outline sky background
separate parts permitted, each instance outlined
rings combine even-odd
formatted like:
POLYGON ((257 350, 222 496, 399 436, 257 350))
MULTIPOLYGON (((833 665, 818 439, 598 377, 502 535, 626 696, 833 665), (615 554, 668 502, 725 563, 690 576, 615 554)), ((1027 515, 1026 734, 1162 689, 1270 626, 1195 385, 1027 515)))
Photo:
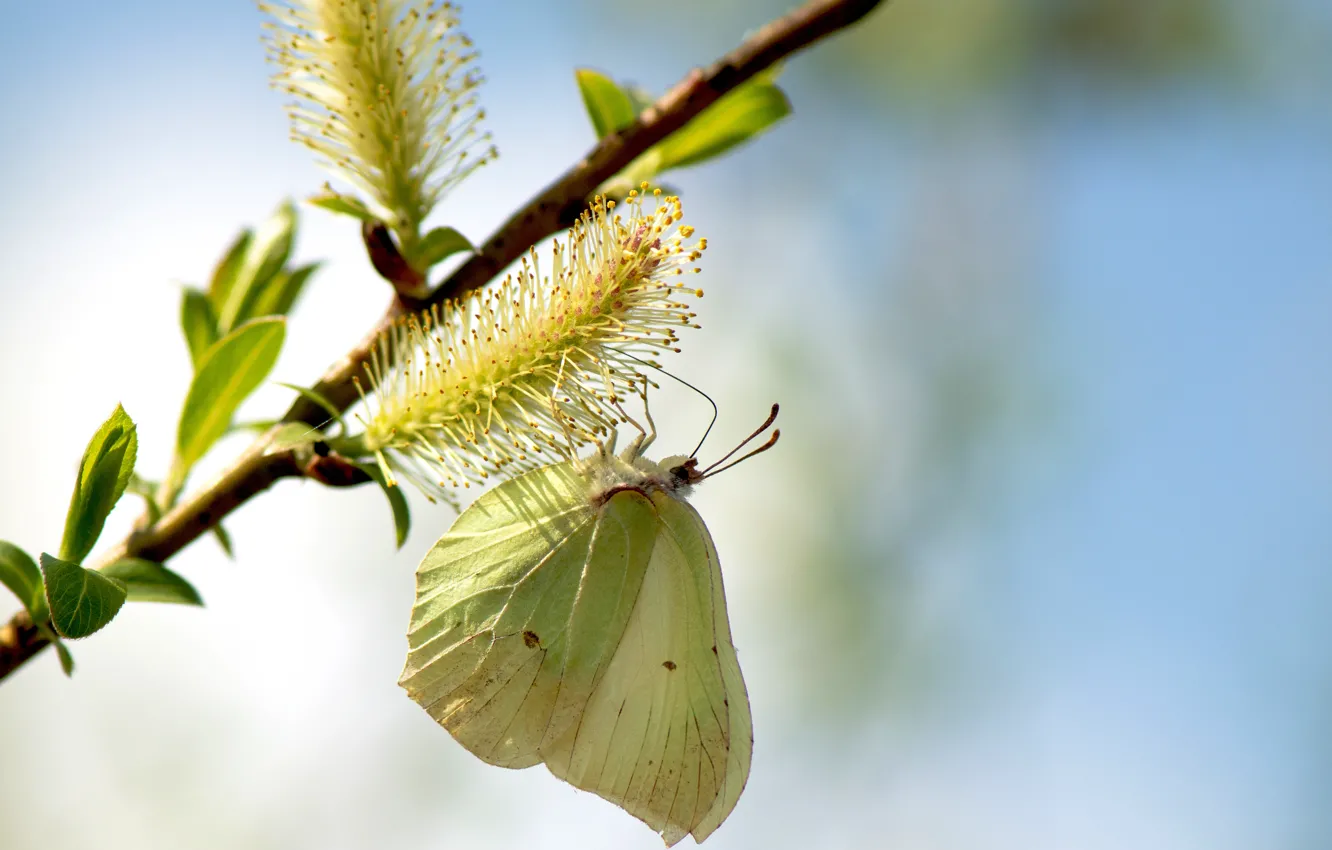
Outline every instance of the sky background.
MULTIPOLYGON (((670 366, 716 398, 722 413, 704 457, 750 432, 773 400, 783 403, 781 447, 702 487, 693 500, 716 537, 755 720, 755 766, 745 795, 708 847, 899 848, 906 850, 1315 850, 1332 846, 1332 389, 1332 112, 1326 100, 1332 13, 1312 0, 1273 0, 1258 12, 1225 2, 898 0, 853 33, 789 61, 782 79, 796 112, 759 142, 668 180, 683 192, 686 217, 707 239, 702 324, 670 366)), ((473 759, 397 688, 416 563, 453 516, 416 498, 412 539, 397 554, 382 496, 285 482, 228 519, 237 561, 202 539, 171 562, 201 590, 206 609, 131 605, 102 633, 72 646, 78 667, 70 681, 46 652, 0 686, 0 846, 64 848, 660 847, 659 839, 630 816, 535 769, 507 772, 473 759)), ((89 436, 119 401, 139 424, 139 472, 156 478, 166 465, 191 367, 176 323, 181 283, 202 283, 240 226, 261 222, 283 198, 311 195, 326 178, 289 136, 280 96, 268 88, 257 12, 245 2, 72 2, 6 8, 0 55, 0 382, 9 400, 0 428, 0 535, 34 554, 57 547, 77 462, 89 436)), ((433 218, 479 240, 592 144, 571 71, 589 65, 660 91, 781 10, 779 3, 578 3, 468 4, 462 21, 482 52, 485 109, 502 157, 462 186, 433 218)), ((371 325, 387 300, 349 221, 303 206, 297 261, 325 260, 292 319, 274 380, 308 384, 371 325)), ((705 401, 668 386, 655 405, 663 452, 688 451, 708 421, 705 401)), ((282 410, 291 392, 269 385, 245 405, 243 419, 282 410)), ((212 452, 197 482, 244 445, 233 438, 212 452)), ((137 508, 127 498, 104 539, 125 532, 137 508)))

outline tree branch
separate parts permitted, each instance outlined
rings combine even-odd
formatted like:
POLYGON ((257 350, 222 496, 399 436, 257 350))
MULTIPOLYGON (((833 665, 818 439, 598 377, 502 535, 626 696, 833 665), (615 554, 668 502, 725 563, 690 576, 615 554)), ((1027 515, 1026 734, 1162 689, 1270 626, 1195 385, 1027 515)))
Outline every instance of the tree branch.
MULTIPOLYGON (((465 294, 486 284, 541 240, 571 226, 597 188, 654 145, 665 139, 723 96, 778 61, 858 21, 878 5, 882 0, 811 0, 794 11, 763 26, 732 51, 704 69, 695 69, 627 127, 602 139, 586 155, 510 217, 475 254, 421 301, 399 294, 366 336, 323 375, 314 389, 342 411, 359 398, 353 380, 360 373, 379 335, 401 316, 465 294)), ((219 522, 227 514, 280 479, 304 474, 291 451, 263 454, 272 432, 256 441, 224 474, 176 507, 148 529, 136 531, 101 558, 95 568, 132 555, 162 562, 219 522)), ((0 680, 10 674, 49 643, 24 611, 0 628, 0 680)), ((301 396, 285 414, 282 421, 316 425, 326 418, 326 410, 301 396)))

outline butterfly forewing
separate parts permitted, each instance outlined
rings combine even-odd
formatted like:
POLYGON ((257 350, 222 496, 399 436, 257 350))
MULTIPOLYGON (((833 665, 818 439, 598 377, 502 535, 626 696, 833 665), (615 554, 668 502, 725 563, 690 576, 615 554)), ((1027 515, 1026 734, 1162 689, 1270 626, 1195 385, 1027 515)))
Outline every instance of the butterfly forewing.
MULTIPOLYGON (((526 474, 482 497, 429 552, 418 571, 417 601, 409 634, 409 656, 401 681, 411 696, 473 753, 493 764, 518 768, 539 763, 540 741, 556 736, 581 716, 587 697, 618 643, 653 546, 651 523, 630 522, 634 508, 607 520, 587 502, 586 484, 565 464, 526 474)), ((643 498, 638 511, 652 516, 651 506, 643 498)))

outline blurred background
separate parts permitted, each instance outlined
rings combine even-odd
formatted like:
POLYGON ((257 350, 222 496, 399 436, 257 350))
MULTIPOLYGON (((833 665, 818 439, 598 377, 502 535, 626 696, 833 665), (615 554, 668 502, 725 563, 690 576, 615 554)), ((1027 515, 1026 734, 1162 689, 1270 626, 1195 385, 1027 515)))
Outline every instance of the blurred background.
MULTIPOLYGON (((789 62, 783 79, 796 113, 763 139, 707 166, 670 175, 708 249, 698 332, 671 366, 717 398, 722 415, 705 457, 749 432, 774 399, 783 403, 781 447, 708 484, 694 499, 717 540, 755 720, 755 763, 746 795, 708 847, 1156 850, 1332 847, 1332 391, 1332 113, 1328 99, 1332 8, 1313 0, 898 0, 855 30, 789 62)), ((131 605, 106 631, 76 645, 72 681, 48 651, 0 686, 0 848, 660 847, 659 838, 628 815, 535 769, 505 772, 471 758, 397 688, 416 562, 453 517, 416 499, 413 536, 398 554, 383 496, 285 482, 229 520, 237 561, 203 539, 171 562, 203 592, 207 609, 131 605)), ((202 283, 239 226, 260 222, 285 196, 308 196, 325 180, 303 148, 289 143, 281 96, 268 89, 257 11, 244 2, 77 1, 7 7, 0 46, 0 382, 9 401, 0 422, 0 536, 34 553, 57 546, 78 458, 90 434, 119 401, 139 424, 141 473, 164 470, 191 367, 177 325, 180 283, 202 283)), ((484 101, 502 158, 467 182, 434 218, 478 240, 593 143, 571 72, 589 65, 660 91, 784 9, 782 2, 580 0, 570 4, 469 4, 462 20, 483 53, 484 101)), ((387 300, 349 221, 303 207, 297 260, 326 260, 294 316, 274 379, 307 384, 361 335, 387 300)), ((668 386, 656 405, 663 452, 688 451, 708 421, 704 401, 668 386)), ((282 409, 291 393, 268 386, 241 413, 255 419, 282 409)), ((138 507, 126 498, 105 538, 126 530, 138 507)), ((243 442, 232 438, 206 464, 218 470, 243 442)))

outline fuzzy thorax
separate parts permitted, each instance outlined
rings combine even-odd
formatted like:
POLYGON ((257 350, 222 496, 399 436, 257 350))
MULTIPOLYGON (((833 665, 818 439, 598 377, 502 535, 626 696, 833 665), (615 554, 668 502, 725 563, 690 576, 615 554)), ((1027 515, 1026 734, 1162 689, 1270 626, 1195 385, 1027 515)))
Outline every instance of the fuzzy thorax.
POLYGON ((514 473, 572 456, 577 447, 603 439, 620 423, 630 421, 622 403, 645 393, 648 380, 641 371, 661 350, 678 350, 677 328, 698 326, 682 297, 703 295, 678 279, 694 271, 707 241, 693 238, 693 228, 681 224, 681 201, 657 193, 632 193, 623 206, 598 200, 553 250, 551 273, 544 277, 534 250, 518 271, 494 287, 405 320, 383 336, 367 368, 373 414, 365 424, 364 444, 392 482, 396 471, 430 494, 447 494, 447 488, 479 482, 496 473, 514 473))
POLYGON ((635 445, 618 456, 605 448, 577 461, 582 476, 588 483, 588 502, 593 505, 601 505, 617 492, 632 490, 648 494, 662 492, 681 500, 689 495, 695 482, 690 476, 686 464, 690 459, 683 455, 666 457, 659 461, 653 461, 639 453, 635 445))

